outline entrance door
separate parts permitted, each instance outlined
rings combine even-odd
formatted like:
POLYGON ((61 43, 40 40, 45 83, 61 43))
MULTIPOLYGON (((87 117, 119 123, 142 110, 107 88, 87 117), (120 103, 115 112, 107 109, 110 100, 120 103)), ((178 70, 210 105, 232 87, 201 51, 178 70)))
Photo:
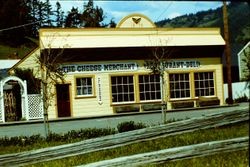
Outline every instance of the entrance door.
POLYGON ((70 103, 69 88, 69 84, 58 84, 57 86, 56 84, 57 100, 57 105, 58 117, 69 117, 71 116, 70 107, 70 103))

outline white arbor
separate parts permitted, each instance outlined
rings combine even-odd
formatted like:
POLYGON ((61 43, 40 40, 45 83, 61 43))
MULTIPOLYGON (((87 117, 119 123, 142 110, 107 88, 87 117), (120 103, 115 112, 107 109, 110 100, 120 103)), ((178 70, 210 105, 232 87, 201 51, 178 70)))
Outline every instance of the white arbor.
POLYGON ((27 88, 27 84, 25 80, 24 81, 19 78, 15 76, 10 76, 6 78, 5 78, 0 81, 0 122, 5 122, 5 114, 4 97, 4 93, 3 88, 5 84, 9 81, 17 81, 20 86, 21 98, 21 104, 22 114, 22 118, 26 118, 24 119, 29 120, 28 102, 27 88))

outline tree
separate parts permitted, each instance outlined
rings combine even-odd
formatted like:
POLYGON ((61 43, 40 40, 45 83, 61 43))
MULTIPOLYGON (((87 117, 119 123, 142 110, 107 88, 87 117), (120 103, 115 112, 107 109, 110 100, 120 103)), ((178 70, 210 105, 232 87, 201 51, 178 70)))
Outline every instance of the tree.
POLYGON ((57 49, 45 48, 47 49, 42 49, 40 53, 40 57, 38 57, 38 62, 40 65, 41 78, 42 88, 43 101, 44 107, 44 121, 46 136, 47 138, 50 132, 50 131, 48 119, 48 110, 54 100, 55 94, 54 86, 55 84, 64 82, 64 76, 63 72, 59 68, 63 58, 62 59, 63 49, 57 49))
POLYGON ((114 20, 112 19, 111 18, 109 25, 110 28, 115 28, 116 26, 116 24, 114 20))
POLYGON ((243 52, 244 56, 243 61, 245 63, 246 67, 243 71, 245 74, 243 79, 246 81, 247 81, 247 83, 246 88, 247 86, 249 90, 250 88, 250 48, 247 50, 246 48, 243 52))
POLYGON ((71 11, 67 13, 69 14, 66 16, 65 23, 65 27, 80 27, 81 25, 81 21, 80 17, 81 19, 81 14, 78 12, 78 8, 76 8, 72 7, 71 11))
POLYGON ((0 6, 0 35, 1 41, 9 44, 10 45, 15 47, 23 43, 23 42, 25 38, 25 31, 24 27, 16 27, 27 23, 27 19, 26 18, 28 14, 28 10, 22 0, 6 0, 4 1, 0 1, 2 2, 0 6))
POLYGON ((56 27, 63 27, 64 17, 64 13, 61 8, 61 4, 58 2, 56 2, 56 9, 55 13, 56 21, 55 19, 56 27))
POLYGON ((94 7, 94 5, 93 0, 89 0, 87 4, 84 4, 84 10, 81 16, 81 20, 83 24, 84 27, 103 27, 104 25, 100 23, 104 20, 105 16, 104 16, 102 8, 97 7, 99 6, 94 7))
POLYGON ((162 46, 152 48, 152 58, 148 60, 146 60, 144 66, 152 71, 153 74, 158 74, 160 75, 161 93, 161 103, 162 107, 161 107, 163 123, 166 123, 166 98, 165 91, 166 89, 164 77, 165 69, 165 64, 170 56, 172 52, 172 50, 168 48, 164 47, 164 45, 160 45, 162 46))
POLYGON ((16 76, 22 79, 22 80, 26 80, 27 84, 28 85, 27 90, 29 94, 40 94, 41 86, 41 84, 40 79, 39 79, 35 77, 32 69, 15 69, 15 76, 16 76))
POLYGON ((52 21, 51 16, 53 15, 52 8, 51 4, 50 4, 49 0, 47 0, 42 4, 44 5, 45 15, 45 22, 44 26, 48 27, 52 27, 52 21))

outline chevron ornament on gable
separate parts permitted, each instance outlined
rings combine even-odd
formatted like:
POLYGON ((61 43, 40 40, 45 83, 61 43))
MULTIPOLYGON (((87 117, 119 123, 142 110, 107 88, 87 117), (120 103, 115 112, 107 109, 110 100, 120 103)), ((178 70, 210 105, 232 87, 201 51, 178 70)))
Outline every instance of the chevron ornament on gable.
POLYGON ((133 17, 132 19, 135 24, 138 24, 141 20, 141 18, 135 18, 133 17))

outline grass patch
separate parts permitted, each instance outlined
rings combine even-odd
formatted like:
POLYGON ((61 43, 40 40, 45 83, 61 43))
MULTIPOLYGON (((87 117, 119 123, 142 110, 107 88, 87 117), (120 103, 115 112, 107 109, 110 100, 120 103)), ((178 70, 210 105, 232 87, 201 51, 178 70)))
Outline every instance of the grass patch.
POLYGON ((174 161, 160 164, 152 165, 147 165, 147 167, 180 167, 187 166, 188 163, 188 166, 199 167, 209 166, 210 167, 216 167, 220 166, 227 167, 244 167, 249 165, 249 151, 247 150, 242 150, 240 151, 231 152, 225 153, 221 153, 207 156, 203 157, 194 158, 178 161, 174 161))
MULTIPOLYGON (((94 162, 124 156, 153 151, 175 147, 181 146, 201 143, 210 141, 230 139, 239 137, 248 136, 249 134, 249 122, 240 123, 235 125, 231 125, 204 130, 201 130, 194 132, 173 136, 157 139, 146 141, 117 148, 113 149, 96 152, 83 155, 76 156, 48 162, 36 164, 31 166, 72 166, 94 162)), ((208 158, 211 156, 200 158, 196 158, 193 163, 197 163, 201 165, 201 163, 205 164, 209 164, 212 158, 208 158), (205 160, 202 159, 205 158, 205 160)), ((238 159, 242 160, 242 163, 246 161, 248 162, 248 156, 246 157, 246 151, 239 151, 239 154, 235 153, 238 159)), ((229 158, 229 162, 225 162, 225 164, 229 164, 234 163, 236 157, 229 158)), ((214 162, 217 166, 221 166, 220 164, 221 158, 218 158, 218 161, 214 162)), ((228 156, 225 154, 221 154, 222 158, 226 158, 228 156)), ((174 167, 175 165, 177 162, 173 162, 174 167)), ((224 159, 222 163, 224 164, 224 159)))

